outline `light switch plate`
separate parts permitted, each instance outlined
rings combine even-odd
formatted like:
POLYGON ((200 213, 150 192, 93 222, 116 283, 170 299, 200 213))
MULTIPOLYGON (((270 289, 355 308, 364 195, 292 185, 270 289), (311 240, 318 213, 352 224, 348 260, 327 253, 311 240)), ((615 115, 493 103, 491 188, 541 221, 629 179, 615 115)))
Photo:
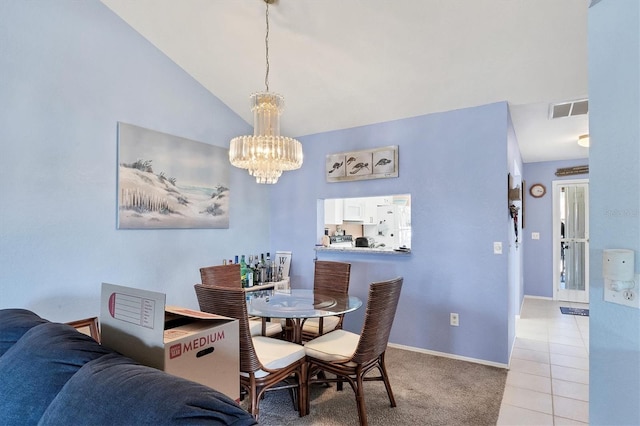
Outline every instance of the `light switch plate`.
POLYGON ((502 242, 494 242, 493 245, 493 250, 494 254, 502 254, 502 242))
POLYGON ((540 238, 540 233, 538 232, 532 232, 531 235, 532 240, 539 240, 540 238))

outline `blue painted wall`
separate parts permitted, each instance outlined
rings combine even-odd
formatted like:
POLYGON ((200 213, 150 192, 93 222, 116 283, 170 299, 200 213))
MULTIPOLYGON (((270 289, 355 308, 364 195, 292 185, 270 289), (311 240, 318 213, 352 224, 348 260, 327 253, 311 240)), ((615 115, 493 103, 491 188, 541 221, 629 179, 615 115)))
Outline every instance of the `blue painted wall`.
POLYGON ((586 159, 529 163, 524 163, 524 177, 526 181, 525 200, 526 215, 523 239, 525 243, 524 252, 524 268, 526 272, 524 276, 524 294, 534 296, 553 298, 553 242, 552 181, 589 178, 589 175, 555 176, 555 172, 559 168, 588 165, 590 161, 586 159), (529 193, 529 187, 536 183, 542 183, 547 189, 546 195, 540 198, 534 198, 529 193), (540 232, 540 240, 531 239, 531 232, 540 232))
MULTIPOLYGON (((107 281, 166 292, 171 303, 196 306, 191 285, 199 280, 197 269, 237 253, 284 249, 294 250, 293 281, 309 287, 317 233, 317 202, 318 198, 411 192, 416 205, 414 251, 409 257, 353 256, 346 258, 354 263, 354 288, 362 297, 368 282, 401 274, 407 278, 391 341, 505 363, 510 306, 506 257, 491 255, 492 241, 509 242, 510 223, 503 205, 505 173, 513 170, 505 150, 508 112, 502 103, 302 138, 306 157, 302 170, 285 174, 271 193, 241 171, 232 170, 232 217, 230 230, 116 231, 116 121, 124 121, 224 147, 232 136, 248 132, 251 128, 97 1, 36 1, 0 0, 0 188, 0 307, 27 307, 53 320, 76 319, 97 314, 100 282, 107 281), (323 158, 327 153, 393 144, 400 145, 400 178, 331 185, 324 183, 323 158), (448 326, 448 312, 460 312, 460 328, 448 326)), ((589 82, 592 147, 590 152, 591 214, 590 424, 640 424, 640 311, 603 302, 600 258, 604 248, 625 247, 640 251, 640 127, 640 76, 639 7, 637 0, 600 1, 589 10, 589 82)), ((525 180, 534 182, 542 164, 524 165, 525 180)), ((534 246, 524 239, 525 277, 535 271, 526 265, 534 246)), ((527 234, 534 228, 535 206, 527 203, 527 234)), ((359 327, 358 316, 347 321, 351 329, 359 327)))
POLYGON ((640 3, 636 0, 609 0, 600 2, 589 9, 589 81, 591 146, 590 151, 590 233, 590 425, 640 425, 640 310, 603 301, 602 250, 612 248, 634 249, 636 273, 640 270, 640 21, 640 3))
MULTIPOLYGON (((318 218, 318 199, 410 193, 412 198, 412 253, 408 256, 319 254, 319 258, 352 261, 351 291, 365 300, 369 283, 401 275, 406 279, 390 340, 395 343, 506 364, 510 345, 508 334, 508 287, 507 266, 510 223, 506 190, 508 166, 507 142, 510 116, 506 102, 302 137, 306 161, 300 170, 286 173, 271 191, 271 244, 274 249, 293 251, 293 286, 312 287, 314 248, 321 234, 318 218), (387 146, 399 145, 399 178, 337 183, 326 183, 324 176, 325 156, 333 153, 387 146), (450 327, 448 316, 452 311, 460 314, 460 327, 450 327), (503 242, 504 255, 493 255, 493 241, 503 242)), ((346 328, 359 332, 362 324, 364 309, 346 316, 346 328)))
MULTIPOLYGON (((197 307, 192 285, 199 281, 198 268, 241 253, 293 250, 293 285, 310 288, 316 244, 321 230, 318 226, 318 200, 326 198, 412 193, 414 231, 413 254, 403 257, 361 256, 340 257, 354 263, 352 289, 365 300, 369 282, 402 274, 406 280, 392 342, 506 365, 513 334, 513 296, 517 297, 517 275, 509 276, 513 231, 506 204, 506 175, 518 161, 506 102, 299 138, 305 148, 305 163, 300 171, 286 173, 275 187, 256 185, 246 172, 232 168, 232 216, 229 230, 117 231, 116 226, 116 122, 121 121, 224 147, 232 136, 250 133, 250 127, 99 2, 4 1, 0 3, 0 68, 4 72, 0 84, 0 188, 3 194, 3 207, 0 211, 0 307, 27 307, 50 319, 62 321, 97 315, 100 285, 103 281, 166 292, 169 303, 197 307), (400 178, 328 184, 324 180, 324 158, 328 153, 399 144, 400 178), (460 327, 449 327, 449 312, 460 313, 460 327), (493 255, 493 241, 502 241, 505 255, 493 255)), ((364 310, 349 316, 346 327, 359 332, 364 310)))
POLYGON ((229 230, 116 230, 117 121, 122 121, 226 148, 231 137, 253 132, 248 125, 101 3, 97 1, 36 1, 4 0, 0 2, 0 188, 2 204, 0 211, 0 307, 27 307, 50 319, 63 321, 98 315, 101 281, 166 292, 169 303, 197 308, 193 284, 200 281, 198 267, 216 264, 243 250, 267 251, 269 208, 255 209, 246 206, 268 205, 268 187, 256 185, 246 172, 231 168, 231 221, 229 230))

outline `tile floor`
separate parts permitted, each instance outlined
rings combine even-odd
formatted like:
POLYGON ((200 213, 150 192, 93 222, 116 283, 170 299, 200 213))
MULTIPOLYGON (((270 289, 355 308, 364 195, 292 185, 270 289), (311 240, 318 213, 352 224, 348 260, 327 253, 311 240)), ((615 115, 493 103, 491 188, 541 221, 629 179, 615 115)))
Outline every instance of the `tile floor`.
POLYGON ((588 425, 589 399, 589 317, 562 314, 559 308, 563 306, 588 308, 587 304, 561 302, 545 299, 525 297, 520 317, 516 325, 516 338, 497 425, 501 426, 532 425, 588 425))

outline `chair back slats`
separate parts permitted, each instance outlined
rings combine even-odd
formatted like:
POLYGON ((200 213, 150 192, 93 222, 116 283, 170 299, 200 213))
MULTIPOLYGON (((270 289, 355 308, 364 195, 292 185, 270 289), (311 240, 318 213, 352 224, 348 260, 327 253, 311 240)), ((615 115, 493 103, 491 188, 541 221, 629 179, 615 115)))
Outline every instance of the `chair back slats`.
POLYGON ((359 364, 365 364, 376 359, 385 352, 388 342, 389 335, 392 327, 403 282, 402 276, 391 280, 379 282, 375 282, 370 285, 364 323, 357 348, 351 360, 352 361, 359 364))
POLYGON ((314 281, 314 289, 317 290, 329 292, 336 292, 346 294, 348 293, 350 277, 350 272, 351 264, 345 262, 327 261, 315 260, 314 281))
MULTIPOLYGON (((348 294, 351 264, 346 262, 328 261, 316 260, 314 272, 314 290, 327 294, 328 293, 348 294)), ((317 323, 317 329, 311 326, 307 326, 307 324, 312 324, 314 321, 307 323, 308 319, 303 320, 302 334, 303 340, 310 340, 326 332, 323 319, 321 318, 314 322, 317 323)), ((338 323, 330 329, 342 329, 344 314, 340 314, 338 323)))
POLYGON ((250 332, 246 303, 245 293, 239 285, 237 288, 219 287, 210 287, 196 283, 195 289, 199 305, 201 311, 220 315, 238 319, 239 323, 240 367, 241 372, 249 373, 259 370, 262 366, 256 355, 250 332))
POLYGON ((201 280, 202 285, 207 286, 218 286, 234 288, 242 288, 241 279, 240 264, 231 264, 229 265, 219 265, 200 268, 201 280))

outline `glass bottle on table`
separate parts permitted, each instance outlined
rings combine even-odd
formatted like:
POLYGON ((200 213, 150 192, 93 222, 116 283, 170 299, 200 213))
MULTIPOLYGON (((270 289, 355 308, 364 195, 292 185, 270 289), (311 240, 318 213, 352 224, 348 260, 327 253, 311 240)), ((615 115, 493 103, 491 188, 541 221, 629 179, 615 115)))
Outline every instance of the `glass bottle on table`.
POLYGON ((259 268, 260 266, 260 284, 263 284, 268 281, 267 278, 267 267, 264 256, 263 252, 261 255, 259 268))
POLYGON ((248 255, 247 263, 248 275, 251 275, 247 277, 247 287, 249 287, 253 286, 254 282, 253 275, 253 255, 248 255))
POLYGON ((247 265, 245 259, 245 255, 242 255, 241 258, 240 262, 240 266, 241 284, 243 288, 248 287, 247 278, 247 265))
POLYGON ((253 269, 250 261, 246 266, 246 286, 251 288, 254 284, 254 274, 253 269))
POLYGON ((260 269, 259 256, 257 253, 254 258, 254 264, 252 265, 254 278, 254 285, 259 285, 260 281, 260 269))
POLYGON ((273 280, 273 276, 272 265, 270 257, 270 252, 267 252, 266 255, 266 262, 265 260, 266 266, 266 276, 267 274, 266 280, 267 282, 271 282, 275 280, 273 280))

